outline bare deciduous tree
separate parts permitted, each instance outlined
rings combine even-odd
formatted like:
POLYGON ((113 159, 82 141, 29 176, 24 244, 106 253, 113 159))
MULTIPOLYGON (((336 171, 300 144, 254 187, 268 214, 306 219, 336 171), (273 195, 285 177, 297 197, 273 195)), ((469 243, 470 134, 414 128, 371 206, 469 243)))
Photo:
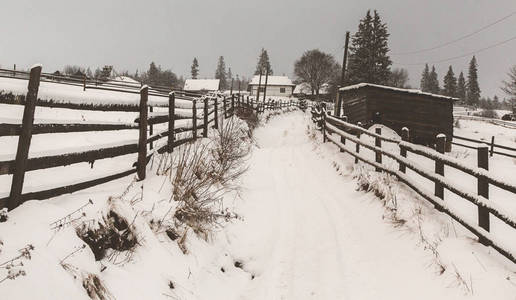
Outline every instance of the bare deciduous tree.
POLYGON ((396 68, 391 71, 389 78, 389 82, 388 80, 390 86, 400 88, 409 88, 408 82, 409 80, 408 70, 401 68, 396 68))
POLYGON ((305 52, 299 60, 295 61, 294 72, 300 81, 308 83, 310 86, 312 91, 312 95, 316 94, 318 100, 319 98, 319 91, 324 83, 328 83, 336 72, 338 72, 338 65, 332 55, 323 52, 317 49, 313 49, 305 52))
POLYGON ((512 100, 512 105, 516 105, 516 65, 512 67, 507 75, 509 76, 509 80, 505 81, 503 81, 504 86, 502 88, 503 91, 510 96, 511 102, 512 100))

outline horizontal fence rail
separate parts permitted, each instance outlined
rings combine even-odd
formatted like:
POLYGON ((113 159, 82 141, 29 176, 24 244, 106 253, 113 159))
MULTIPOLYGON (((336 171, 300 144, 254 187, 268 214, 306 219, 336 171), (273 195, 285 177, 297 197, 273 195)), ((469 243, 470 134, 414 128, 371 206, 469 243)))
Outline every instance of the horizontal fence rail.
POLYGON ((402 139, 389 138, 381 135, 381 128, 377 128, 375 132, 362 128, 361 124, 355 125, 347 122, 345 117, 341 118, 329 115, 324 108, 313 107, 311 112, 313 121, 323 133, 323 142, 329 141, 336 145, 341 151, 349 154, 355 158, 355 163, 361 161, 374 167, 376 171, 384 172, 394 176, 436 207, 440 211, 448 215, 478 237, 482 244, 492 247, 515 264, 516 257, 501 240, 490 232, 490 215, 494 216, 510 227, 516 230, 516 215, 507 209, 489 199, 489 184, 516 195, 516 185, 501 180, 488 171, 488 161, 489 149, 487 143, 479 143, 475 149, 478 151, 478 167, 471 167, 464 164, 460 161, 444 154, 446 135, 437 135, 437 150, 407 142, 411 131, 407 128, 403 128, 402 139), (443 195, 445 189, 475 205, 478 209, 478 223, 474 224, 464 218, 458 211, 447 205, 443 195), (445 177, 444 166, 456 169, 476 178, 478 183, 477 194, 464 191, 453 181, 445 177), (424 178, 433 182, 436 187, 433 195, 420 186, 413 178, 406 175, 407 168, 424 178), (416 161, 407 158, 408 152, 423 156, 434 161, 436 170, 432 173, 425 169, 416 161), (399 145, 400 153, 394 153, 381 147, 383 141, 399 145), (382 163, 382 157, 387 157, 398 163, 398 169, 394 169, 382 163), (375 152, 375 159, 369 159, 360 152, 361 147, 375 152), (367 135, 375 139, 374 145, 360 139, 360 135, 367 135), (346 140, 356 144, 355 150, 346 146, 346 140))
MULTIPOLYGON (((516 158, 516 148, 500 145, 495 143, 495 138, 493 135, 490 142, 463 137, 459 136, 453 135, 453 138, 463 141, 479 144, 485 144, 490 148, 489 152, 491 157, 495 154, 512 158, 516 158), (501 149, 506 151, 500 152, 495 149, 501 149)), ((452 144, 463 147, 471 149, 475 149, 478 147, 454 141, 453 140, 452 144)))

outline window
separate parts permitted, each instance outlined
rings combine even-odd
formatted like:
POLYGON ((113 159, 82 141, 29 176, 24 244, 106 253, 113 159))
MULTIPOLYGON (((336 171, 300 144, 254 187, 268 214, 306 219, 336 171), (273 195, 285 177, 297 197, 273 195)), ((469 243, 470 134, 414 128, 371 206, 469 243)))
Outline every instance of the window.
POLYGON ((280 93, 285 93, 285 88, 283 87, 280 88, 280 93))

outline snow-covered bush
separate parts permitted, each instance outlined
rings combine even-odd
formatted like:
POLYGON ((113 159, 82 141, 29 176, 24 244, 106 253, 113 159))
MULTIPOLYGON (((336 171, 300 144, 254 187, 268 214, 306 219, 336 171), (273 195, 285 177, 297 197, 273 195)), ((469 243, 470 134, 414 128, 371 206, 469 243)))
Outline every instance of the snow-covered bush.
POLYGON ((8 219, 8 212, 7 208, 4 208, 0 210, 0 222, 6 222, 8 219))
POLYGON ((110 210, 107 215, 102 218, 102 221, 92 224, 89 222, 85 222, 76 228, 77 235, 90 247, 97 261, 98 261, 106 257, 108 249, 111 249, 120 252, 131 250, 139 243, 133 224, 129 224, 126 219, 121 216, 113 210, 110 210))

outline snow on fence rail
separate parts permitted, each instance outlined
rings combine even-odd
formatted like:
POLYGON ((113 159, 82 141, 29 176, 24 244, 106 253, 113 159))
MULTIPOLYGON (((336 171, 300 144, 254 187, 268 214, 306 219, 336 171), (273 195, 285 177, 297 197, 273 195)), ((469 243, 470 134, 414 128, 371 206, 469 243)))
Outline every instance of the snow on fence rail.
POLYGON ((394 176, 436 207, 440 211, 447 214, 478 237, 482 244, 492 247, 515 264, 516 256, 504 242, 490 232, 490 218, 491 214, 512 228, 516 230, 516 216, 505 208, 489 200, 489 184, 516 195, 516 185, 505 182, 488 172, 488 145, 478 144, 478 167, 474 168, 463 164, 457 159, 444 155, 446 135, 437 135, 437 141, 436 150, 413 144, 408 142, 410 133, 408 128, 403 128, 402 140, 389 138, 381 136, 381 128, 376 128, 375 134, 360 126, 362 124, 354 125, 346 122, 346 117, 339 118, 329 115, 324 109, 312 108, 312 120, 318 124, 323 134, 323 142, 330 141, 339 147, 341 152, 345 152, 355 157, 355 163, 361 161, 374 167, 378 171, 382 171, 394 176), (478 224, 473 224, 444 201, 444 188, 478 207, 478 224), (445 165, 459 170, 476 178, 478 182, 478 195, 463 191, 455 183, 444 176, 444 169, 445 165), (413 179, 405 174, 407 168, 427 179, 434 182, 435 188, 434 195, 430 194, 413 179), (429 158, 435 162, 435 173, 427 172, 418 162, 407 159, 407 151, 429 158), (382 142, 396 143, 400 148, 399 154, 390 152, 382 148, 382 142), (399 169, 394 169, 382 163, 382 156, 388 157, 398 163, 399 169), (361 147, 374 151, 375 155, 374 161, 360 154, 361 147), (375 145, 369 144, 359 139, 362 134, 375 138, 375 145), (346 145, 347 139, 355 144, 355 151, 350 150, 346 145), (331 134, 335 134, 341 138, 339 139, 331 134))
POLYGON ((224 118, 233 117, 236 108, 250 109, 258 113, 271 109, 272 110, 297 106, 295 101, 272 101, 258 102, 239 94, 224 98, 219 94, 213 94, 187 99, 182 92, 170 92, 167 96, 167 101, 149 101, 149 86, 139 88, 139 103, 120 104, 115 101, 103 102, 74 102, 37 99, 42 75, 40 66, 36 66, 31 69, 26 95, 0 92, 0 103, 25 106, 21 124, 18 120, 0 119, 0 136, 19 136, 16 156, 0 156, 0 175, 13 174, 11 188, 8 193, 0 193, 0 208, 14 209, 26 200, 42 200, 88 188, 136 173, 139 180, 145 179, 146 166, 155 153, 171 152, 174 148, 188 142, 196 140, 198 136, 198 130, 202 130, 202 136, 207 138, 209 124, 214 123, 213 128, 218 129, 219 111, 223 108, 224 118), (97 160, 116 157, 134 153, 138 153, 138 159, 129 169, 97 178, 90 178, 84 181, 76 180, 62 186, 47 186, 35 191, 23 192, 25 172, 87 162, 92 165, 97 160), (42 134, 129 130, 139 130, 139 138, 134 140, 87 147, 62 149, 52 152, 32 153, 29 158, 29 149, 32 135, 42 134), (59 121, 48 120, 34 124, 35 106, 40 106, 84 110, 139 112, 139 116, 132 123, 59 121), (155 133, 153 125, 168 124, 168 129, 155 133), (167 137, 167 142, 154 151, 153 143, 167 137), (154 112, 153 107, 168 107, 168 112, 154 112), (191 136, 181 135, 181 139, 176 139, 176 134, 191 132, 191 136), (181 94, 180 99, 175 98, 177 94, 181 94))

